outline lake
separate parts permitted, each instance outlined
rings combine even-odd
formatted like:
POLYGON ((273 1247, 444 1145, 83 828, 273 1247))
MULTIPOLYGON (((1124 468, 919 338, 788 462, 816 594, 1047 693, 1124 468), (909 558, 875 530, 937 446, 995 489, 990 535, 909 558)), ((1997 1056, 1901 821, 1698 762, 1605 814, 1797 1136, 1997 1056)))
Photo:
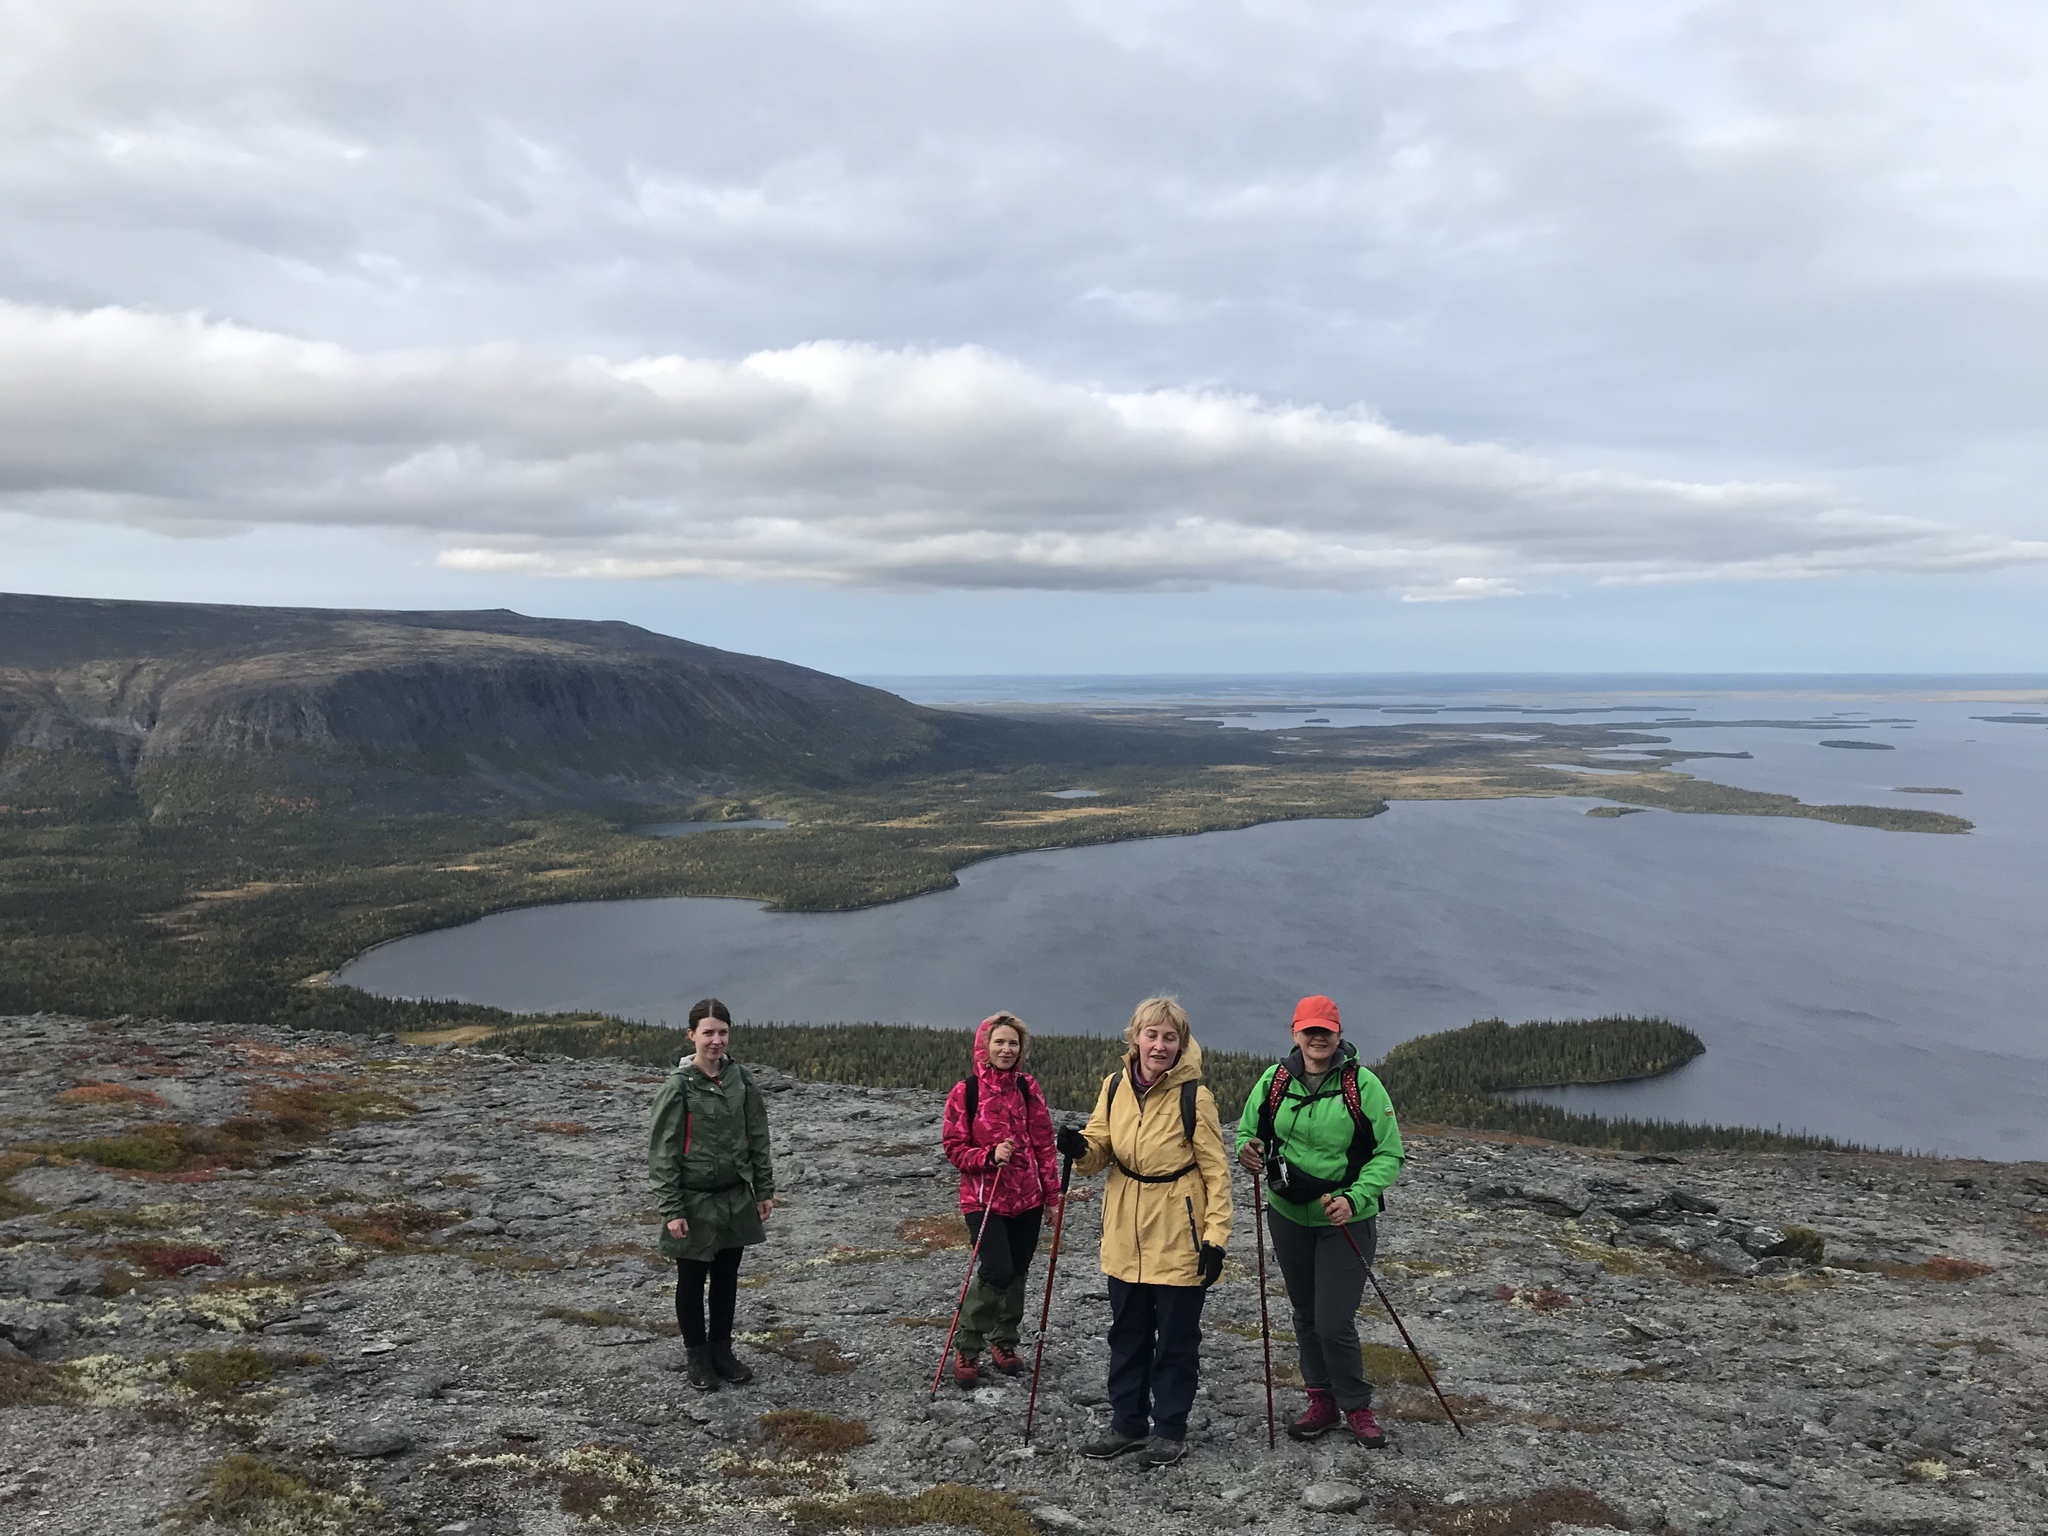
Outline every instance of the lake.
MULTIPOLYGON (((1591 819, 1585 799, 1401 803, 1369 821, 1319 821, 1004 858, 961 870, 959 889, 853 914, 772 914, 738 900, 673 899, 531 908, 379 948, 344 968, 339 979, 383 995, 448 997, 524 1010, 595 1010, 670 1023, 709 993, 752 1020, 876 1020, 965 1025, 1002 1006, 1053 1032, 1114 1032, 1146 992, 1173 990, 1191 1007, 1199 1037, 1219 1047, 1280 1051, 1294 998, 1325 990, 1344 1005, 1348 1032, 1370 1059, 1401 1039, 1495 1014, 1512 1020, 1628 1012, 1667 1014, 1701 1033, 1708 1054, 1662 1081, 1548 1095, 1594 1111, 1784 1126, 1878 1144, 1993 1158, 2048 1157, 2048 1036, 2041 1019, 2048 950, 2039 940, 2048 902, 2048 727, 1977 721, 2011 706, 1957 701, 1669 696, 1646 701, 1660 711, 1745 719, 1830 718, 1825 733, 1752 726, 1671 729, 1674 745, 1754 754, 1693 765, 1703 777, 1820 800, 1919 805, 1970 816, 1980 830, 1965 837, 1890 833, 1787 819, 1647 814, 1591 819), (1894 751, 1827 750, 1847 729, 1894 751), (1898 786, 1954 787, 1958 796, 1897 795, 1898 786)), ((1293 708, 1239 714, 1230 725, 1308 731, 1307 713, 1359 724, 1329 690, 1293 708)), ((1464 723, 1548 708, 1522 699, 1511 710, 1453 715, 1464 723)))

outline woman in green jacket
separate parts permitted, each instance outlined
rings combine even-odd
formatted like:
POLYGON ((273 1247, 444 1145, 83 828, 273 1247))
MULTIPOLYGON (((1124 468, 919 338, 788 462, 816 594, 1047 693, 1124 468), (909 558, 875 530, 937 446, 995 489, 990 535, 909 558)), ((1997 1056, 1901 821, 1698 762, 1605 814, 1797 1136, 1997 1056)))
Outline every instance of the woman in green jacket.
POLYGON ((1358 1063, 1355 1048, 1342 1040, 1338 1005, 1320 995, 1302 998, 1293 1017, 1294 1052, 1259 1078, 1240 1117, 1238 1148, 1242 1165, 1266 1172, 1272 1241, 1293 1310, 1301 1374, 1308 1391, 1308 1407, 1287 1428, 1295 1440, 1313 1440, 1342 1421, 1361 1444, 1379 1449, 1387 1440, 1371 1409, 1373 1385, 1364 1377, 1356 1315, 1377 1243, 1377 1219, 1383 1192, 1399 1174, 1405 1155, 1393 1107, 1378 1077, 1358 1063))
POLYGON ((765 1241, 764 1223, 772 1211, 774 1180, 765 1102, 749 1074, 728 1055, 732 1019, 725 1005, 713 997, 692 1005, 687 1030, 695 1054, 682 1058, 656 1096, 651 1114, 648 1157, 652 1190, 664 1221, 659 1251, 677 1262, 676 1314, 686 1348, 688 1380, 700 1390, 715 1390, 723 1380, 744 1385, 754 1373, 731 1351, 738 1273, 744 1247, 765 1241))

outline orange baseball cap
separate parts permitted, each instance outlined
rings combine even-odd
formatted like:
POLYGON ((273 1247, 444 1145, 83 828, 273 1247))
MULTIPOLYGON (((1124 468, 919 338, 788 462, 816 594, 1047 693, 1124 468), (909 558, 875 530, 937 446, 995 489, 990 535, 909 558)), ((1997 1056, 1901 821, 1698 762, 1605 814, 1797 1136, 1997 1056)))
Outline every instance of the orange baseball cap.
POLYGON ((1342 1025, 1338 1007, 1331 998, 1320 994, 1303 997, 1296 1005, 1291 1028, 1296 1029, 1307 1027, 1323 1028, 1341 1034, 1342 1025))

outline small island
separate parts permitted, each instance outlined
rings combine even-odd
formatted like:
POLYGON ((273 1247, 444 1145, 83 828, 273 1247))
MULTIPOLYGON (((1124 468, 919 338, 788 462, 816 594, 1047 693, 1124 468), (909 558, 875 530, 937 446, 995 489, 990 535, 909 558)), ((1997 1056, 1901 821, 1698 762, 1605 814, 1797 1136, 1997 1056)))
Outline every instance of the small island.
POLYGON ((1939 795, 1960 795, 1963 791, 1947 787, 1923 786, 1902 786, 1893 788, 1892 793, 1939 795))
POLYGON ((1607 819, 1617 819, 1624 816, 1645 813, 1647 807, 1602 805, 1588 809, 1585 813, 1586 816, 1607 819))
POLYGON ((1823 747, 1872 751, 1891 751, 1895 749, 1891 744, 1873 741, 1849 739, 1827 739, 1817 743, 1823 747))

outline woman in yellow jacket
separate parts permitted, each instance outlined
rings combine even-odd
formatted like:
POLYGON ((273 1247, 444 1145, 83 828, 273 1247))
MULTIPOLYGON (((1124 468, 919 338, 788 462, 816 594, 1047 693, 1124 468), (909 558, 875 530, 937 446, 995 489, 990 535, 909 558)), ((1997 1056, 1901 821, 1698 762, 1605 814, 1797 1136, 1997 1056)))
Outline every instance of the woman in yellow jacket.
POLYGON ((1130 1047, 1121 1068, 1105 1080, 1086 1128, 1062 1130, 1058 1145, 1083 1175, 1110 1169, 1104 1196, 1101 1258, 1112 1305, 1108 1391, 1114 1416, 1108 1435, 1084 1447, 1084 1454, 1101 1460, 1138 1450, 1144 1466, 1170 1466, 1184 1456, 1186 1426, 1199 1378, 1200 1317, 1207 1287, 1218 1279, 1232 1228, 1231 1177, 1214 1098, 1201 1081, 1201 1053, 1184 1010, 1170 997, 1154 997, 1139 1004, 1124 1035, 1130 1047))

